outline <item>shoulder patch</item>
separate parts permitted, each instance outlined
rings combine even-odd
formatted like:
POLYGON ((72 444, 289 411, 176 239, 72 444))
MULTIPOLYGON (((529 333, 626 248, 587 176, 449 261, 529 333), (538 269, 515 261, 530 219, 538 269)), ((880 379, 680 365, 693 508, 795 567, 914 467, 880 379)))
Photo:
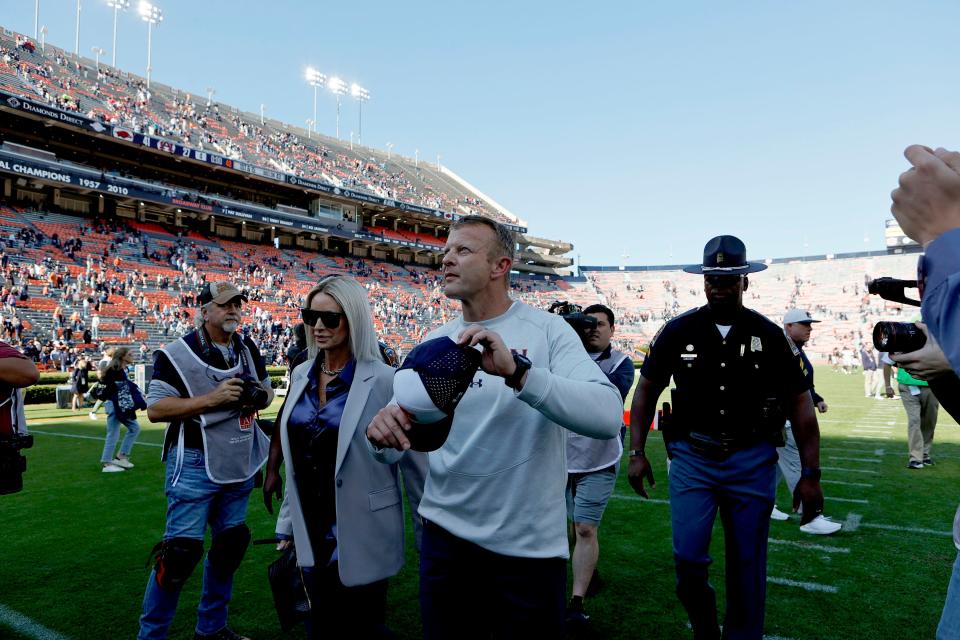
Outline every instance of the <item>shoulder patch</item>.
POLYGON ((661 326, 653 337, 650 342, 650 348, 652 348, 666 327, 667 323, 661 326))
POLYGON ((796 357, 800 355, 800 350, 789 336, 788 336, 784 330, 783 335, 786 341, 794 356, 796 357))

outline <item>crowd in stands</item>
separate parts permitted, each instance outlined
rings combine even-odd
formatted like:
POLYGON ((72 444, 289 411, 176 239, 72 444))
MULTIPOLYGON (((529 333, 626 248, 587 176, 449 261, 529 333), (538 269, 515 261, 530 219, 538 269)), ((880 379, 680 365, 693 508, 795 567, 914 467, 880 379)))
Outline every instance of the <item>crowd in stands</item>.
MULTIPOLYGON (((0 202, 0 335, 30 354, 41 367, 66 371, 83 353, 97 354, 113 344, 136 345, 142 357, 193 328, 198 292, 207 279, 232 279, 250 299, 244 311, 245 331, 253 336, 270 364, 283 364, 306 291, 320 278, 331 273, 351 274, 367 288, 381 337, 403 354, 429 331, 450 318, 453 306, 442 294, 440 272, 423 266, 401 265, 358 257, 341 257, 205 237, 193 232, 172 232, 159 226, 120 219, 89 219, 10 206, 0 202)), ((873 323, 881 319, 909 319, 910 311, 866 293, 866 281, 879 275, 912 276, 914 256, 875 257, 772 264, 769 271, 753 278, 745 302, 777 321, 787 307, 801 306, 823 321, 807 349, 812 358, 850 371, 859 346, 870 338, 873 323)), ((558 299, 586 306, 601 300, 617 313, 616 347, 639 359, 657 328, 678 313, 702 304, 701 283, 678 271, 588 272, 585 283, 515 278, 513 296, 544 309, 558 299)))
POLYGON ((143 79, 103 64, 96 66, 47 44, 42 50, 29 38, 0 29, 0 90, 5 90, 110 124, 153 136, 162 137, 188 146, 277 171, 371 193, 379 196, 465 215, 478 214, 513 223, 517 222, 481 200, 476 195, 425 163, 412 165, 359 146, 347 145, 331 138, 303 137, 274 122, 251 118, 236 109, 156 84, 148 88, 143 79))
MULTIPOLYGON (((868 294, 866 283, 875 277, 888 276, 910 279, 915 277, 916 255, 884 255, 878 256, 822 259, 772 263, 766 272, 751 277, 749 289, 744 295, 744 304, 779 322, 786 310, 796 307, 808 310, 812 316, 822 321, 806 349, 811 360, 844 366, 851 370, 857 359, 855 355, 863 342, 872 342, 872 328, 878 320, 909 320, 916 311, 868 294)), ((586 283, 575 285, 588 296, 595 296, 613 309, 618 316, 618 333, 623 350, 639 354, 663 323, 686 310, 704 305, 702 283, 698 278, 676 270, 645 271, 585 271, 586 283)))

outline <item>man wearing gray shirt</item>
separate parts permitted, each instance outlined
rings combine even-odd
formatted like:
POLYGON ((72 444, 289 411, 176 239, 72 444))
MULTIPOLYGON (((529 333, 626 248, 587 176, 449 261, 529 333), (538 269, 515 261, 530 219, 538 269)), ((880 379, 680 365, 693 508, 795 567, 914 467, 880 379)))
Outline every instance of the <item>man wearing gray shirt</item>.
MULTIPOLYGON (((602 439, 616 438, 622 423, 622 400, 616 388, 588 356, 574 330, 561 318, 509 298, 509 276, 516 244, 510 230, 487 218, 469 215, 452 225, 442 264, 445 296, 462 301, 462 314, 426 337, 446 336, 483 349, 481 370, 457 407, 445 445, 428 455, 430 467, 419 511, 425 522, 421 555, 420 599, 425 638, 524 637, 559 638, 564 632, 567 543, 564 493, 567 476, 565 452, 567 430, 602 439)), ((381 410, 368 427, 368 437, 376 447, 409 448, 410 418, 394 403, 381 410)))

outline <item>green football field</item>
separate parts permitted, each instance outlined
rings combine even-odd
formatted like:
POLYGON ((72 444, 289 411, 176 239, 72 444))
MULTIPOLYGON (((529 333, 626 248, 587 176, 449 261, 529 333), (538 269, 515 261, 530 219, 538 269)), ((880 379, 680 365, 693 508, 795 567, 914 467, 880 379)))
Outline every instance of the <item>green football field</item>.
MULTIPOLYGON (((933 638, 956 552, 949 532, 960 494, 960 429, 942 412, 932 454, 938 465, 917 471, 906 469, 906 419, 900 401, 864 399, 860 375, 841 375, 822 367, 817 370, 817 388, 829 403, 829 412, 820 417, 826 514, 845 523, 844 531, 828 538, 800 534, 797 520, 771 523, 766 632, 770 638, 795 639, 933 638)), ((150 570, 144 565, 164 526, 163 468, 159 458, 162 427, 144 422, 132 459, 137 467, 125 473, 101 474, 99 462, 105 421, 42 405, 27 412, 37 443, 27 454, 29 460, 24 492, 0 497, 0 638, 59 640, 135 637, 142 593, 150 570)), ((649 445, 658 483, 648 502, 633 495, 622 470, 615 495, 606 512, 600 534, 603 591, 586 603, 597 638, 690 638, 683 609, 675 598, 665 457, 659 434, 653 433, 649 445)), ((303 637, 302 628, 286 635, 278 627, 266 578, 266 567, 277 555, 271 546, 251 547, 238 574, 231 612, 231 626, 256 640, 303 637)), ((391 582, 389 625, 402 638, 419 638, 416 556, 408 537, 408 566, 391 582)), ((200 573, 198 569, 185 590, 170 638, 192 638, 200 573)), ((272 537, 273 525, 257 489, 251 499, 248 520, 255 538, 272 537)), ((713 583, 723 601, 723 538, 718 524, 714 536, 713 583)), ((790 500, 781 484, 777 504, 786 511, 790 500)))

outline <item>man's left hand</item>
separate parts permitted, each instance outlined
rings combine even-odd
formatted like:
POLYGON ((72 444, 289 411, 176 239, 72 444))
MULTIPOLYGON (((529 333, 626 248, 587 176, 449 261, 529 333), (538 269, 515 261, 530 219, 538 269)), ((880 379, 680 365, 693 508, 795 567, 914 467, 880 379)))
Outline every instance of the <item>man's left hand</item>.
POLYGON ((489 374, 504 377, 511 375, 516 368, 512 353, 498 333, 486 329, 478 325, 467 327, 458 338, 458 344, 472 346, 481 345, 483 349, 481 364, 482 370, 489 374))
POLYGON ((823 507, 824 499, 822 489, 819 481, 812 478, 807 478, 801 477, 795 488, 793 496, 793 511, 797 512, 801 504, 803 505, 803 512, 800 524, 803 525, 811 521, 823 512, 823 507))
POLYGON ((915 378, 926 381, 930 380, 953 371, 952 367, 933 335, 929 333, 925 324, 918 321, 917 325, 926 337, 926 342, 923 347, 915 351, 907 353, 891 353, 889 358, 915 378))
POLYGON ((891 193, 892 203, 891 210, 905 234, 923 246, 947 231, 960 227, 960 153, 939 148, 935 151, 920 145, 912 145, 905 150, 904 154, 913 167, 899 177, 900 186, 891 193))
POLYGON ((822 400, 816 403, 816 408, 818 412, 822 414, 827 412, 828 408, 828 406, 826 402, 822 400))

